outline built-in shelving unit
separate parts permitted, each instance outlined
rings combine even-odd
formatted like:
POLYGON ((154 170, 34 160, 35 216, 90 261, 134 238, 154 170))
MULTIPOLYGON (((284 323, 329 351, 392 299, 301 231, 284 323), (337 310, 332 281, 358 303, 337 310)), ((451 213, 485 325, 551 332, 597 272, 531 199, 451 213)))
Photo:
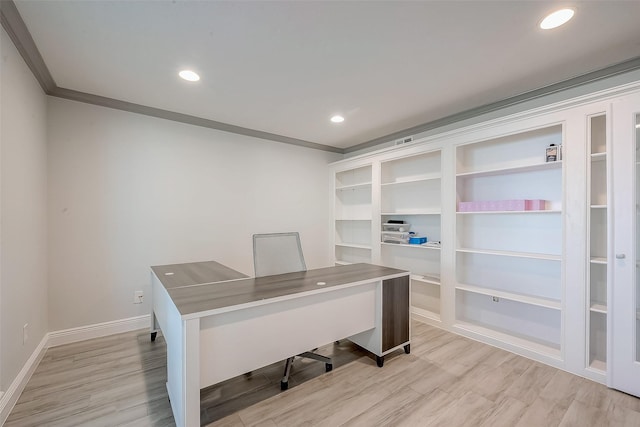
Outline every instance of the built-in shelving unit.
POLYGON ((372 219, 372 165, 368 165, 335 173, 335 210, 334 214, 335 222, 335 264, 346 264, 372 261, 372 238, 371 233, 372 219))
POLYGON ((563 126, 559 124, 492 139, 461 145, 456 148, 456 202, 476 202, 488 205, 502 206, 505 201, 543 200, 541 210, 493 210, 461 211, 456 214, 456 248, 455 323, 460 330, 490 338, 553 358, 560 358, 562 349, 563 241, 563 164, 561 159, 546 163, 545 149, 552 144, 559 146, 563 143, 563 126))
POLYGON ((380 261, 382 265, 411 270, 412 308, 413 315, 424 319, 438 321, 440 317, 440 248, 439 244, 441 237, 441 151, 434 151, 384 160, 380 163, 380 216, 381 220, 380 231, 380 261), (427 244, 388 243, 394 239, 407 238, 409 230, 418 236, 427 238, 427 244), (402 221, 407 225, 403 231, 390 231, 385 225, 390 221, 402 221))
POLYGON ((408 144, 389 146, 345 158, 329 166, 335 181, 335 237, 332 244, 338 263, 369 262, 410 271, 412 318, 619 389, 640 396, 640 283, 640 133, 640 85, 600 93, 592 99, 584 98, 467 125, 426 132, 408 144), (407 241, 409 230, 427 238, 426 244, 418 239, 407 241))
POLYGON ((608 185, 607 126, 605 113, 588 117, 588 144, 589 161, 587 166, 588 204, 588 235, 589 265, 587 276, 587 342, 588 368, 604 373, 606 369, 607 339, 607 289, 609 270, 608 260, 609 248, 609 196, 608 185))

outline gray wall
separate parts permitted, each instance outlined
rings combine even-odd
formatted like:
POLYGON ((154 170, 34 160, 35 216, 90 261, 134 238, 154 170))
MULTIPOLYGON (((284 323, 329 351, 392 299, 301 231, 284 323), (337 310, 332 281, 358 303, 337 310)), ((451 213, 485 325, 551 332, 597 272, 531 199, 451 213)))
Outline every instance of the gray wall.
POLYGON ((331 189, 327 164, 340 158, 337 154, 257 139, 116 110, 51 97, 48 103, 49 175, 49 289, 50 331, 61 330, 147 314, 150 309, 149 266, 154 265, 213 259, 248 274, 253 274, 251 235, 259 232, 300 231, 307 264, 310 268, 329 265, 332 261, 328 241, 331 231, 331 189), (144 304, 133 305, 134 290, 144 290, 144 304))
POLYGON ((1 35, 2 64, 1 68, 0 165, 0 345, 0 389, 6 391, 48 331, 47 276, 47 239, 46 96, 3 29, 1 35), (23 327, 28 324, 28 341, 23 345, 23 327))

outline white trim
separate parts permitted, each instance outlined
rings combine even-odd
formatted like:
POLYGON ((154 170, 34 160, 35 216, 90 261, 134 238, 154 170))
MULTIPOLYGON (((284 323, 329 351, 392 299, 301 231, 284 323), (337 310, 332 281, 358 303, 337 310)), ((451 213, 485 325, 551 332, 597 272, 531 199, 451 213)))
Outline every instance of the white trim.
POLYGON ((47 333, 43 338, 23 367, 6 392, 0 391, 0 426, 2 426, 13 409, 25 387, 44 356, 47 349, 51 347, 87 340, 140 329, 148 328, 150 323, 150 314, 140 316, 81 327, 47 333))
POLYGON ((6 420, 13 409, 21 394, 43 357, 46 351, 49 337, 47 333, 43 338, 23 367, 6 392, 2 394, 0 401, 0 425, 3 425, 6 420))
MULTIPOLYGON (((492 112, 485 113, 456 122, 447 124, 424 132, 429 132, 429 134, 414 140, 411 144, 398 146, 394 145, 377 149, 370 147, 373 151, 366 151, 360 154, 348 157, 329 164, 331 166, 337 166, 345 164, 350 164, 355 160, 370 160, 388 152, 395 152, 414 151, 416 146, 424 146, 436 140, 454 138, 473 133, 488 128, 493 128, 521 120, 528 119, 558 112, 568 109, 603 101, 609 101, 616 97, 633 93, 640 90, 640 80, 619 85, 535 107, 525 109, 513 113, 492 118, 483 118, 491 114, 499 114, 510 105, 492 112), (466 124, 469 120, 473 123, 466 124)), ((383 142, 375 146, 386 144, 383 142)), ((346 157, 350 153, 345 153, 346 157)))
POLYGON ((51 332, 48 335, 48 347, 54 347, 62 345, 111 335, 141 329, 148 328, 150 323, 150 314, 140 316, 97 324, 51 332))

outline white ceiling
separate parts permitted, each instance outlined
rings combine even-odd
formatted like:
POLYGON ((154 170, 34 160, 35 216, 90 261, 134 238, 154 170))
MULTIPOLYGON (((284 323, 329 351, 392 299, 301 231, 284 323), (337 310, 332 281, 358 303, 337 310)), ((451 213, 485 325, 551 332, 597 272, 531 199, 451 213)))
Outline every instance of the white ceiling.
POLYGON ((365 1, 66 1, 14 1, 57 86, 331 146, 345 148, 542 87, 640 56, 640 1, 365 1), (544 14, 566 5, 576 7, 576 17, 565 26, 544 32, 536 26, 544 14), (200 83, 187 83, 177 77, 178 70, 190 67, 201 75, 200 83), (342 113, 347 121, 338 125, 328 122, 333 113, 342 113))

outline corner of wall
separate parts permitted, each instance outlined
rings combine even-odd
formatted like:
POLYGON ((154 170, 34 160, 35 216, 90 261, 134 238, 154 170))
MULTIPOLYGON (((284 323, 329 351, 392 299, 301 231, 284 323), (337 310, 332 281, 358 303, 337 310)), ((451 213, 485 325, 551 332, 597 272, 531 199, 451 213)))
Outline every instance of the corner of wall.
POLYGON ((147 328, 150 324, 150 315, 135 317, 70 329, 46 333, 11 384, 5 392, 0 391, 0 426, 4 424, 36 369, 42 360, 48 348, 111 335, 147 328))
POLYGON ((47 333, 40 342, 16 377, 6 391, 0 397, 0 425, 3 425, 6 420, 13 409, 29 380, 35 371, 44 356, 47 349, 47 345, 49 338, 47 333))

